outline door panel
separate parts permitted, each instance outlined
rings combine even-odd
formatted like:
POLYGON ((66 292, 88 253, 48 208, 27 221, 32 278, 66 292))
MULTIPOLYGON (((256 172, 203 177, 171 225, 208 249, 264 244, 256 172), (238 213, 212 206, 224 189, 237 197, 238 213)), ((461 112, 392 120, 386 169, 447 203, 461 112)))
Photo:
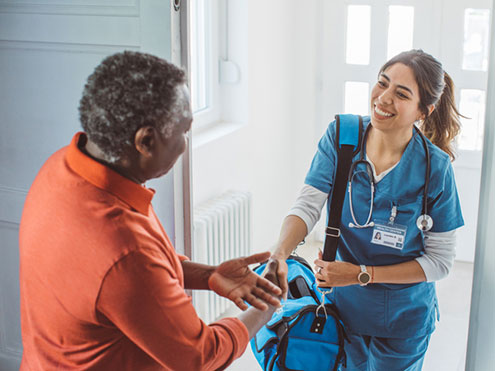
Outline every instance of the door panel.
POLYGON ((40 167, 49 155, 69 142, 73 134, 81 129, 78 119, 77 107, 84 84, 85 79, 104 56, 110 54, 108 50, 90 53, 82 47, 76 52, 45 50, 20 49, 11 47, 2 49, 0 60, 0 78, 3 83, 0 92, 0 98, 4 106, 0 142, 0 184, 5 187, 18 188, 27 191, 40 167))
POLYGON ((18 294, 19 290, 18 271, 18 263, 19 256, 18 249, 14 248, 4 248, 11 246, 18 246, 18 224, 1 220, 0 223, 0 238, 2 242, 0 270, 0 370, 11 370, 18 369, 22 350, 22 344, 20 331, 19 305, 18 294))
MULTIPOLYGON (((443 39, 440 58, 444 62, 444 67, 452 77, 456 85, 456 98, 458 106, 460 105, 460 89, 478 89, 486 92, 488 75, 488 71, 471 71, 462 69, 463 57, 464 27, 464 12, 466 8, 485 9, 492 9, 492 0, 459 0, 457 1, 443 1, 443 20, 441 34, 446 35, 443 39)), ((466 150, 458 149, 456 160, 453 164, 464 218, 465 226, 458 231, 456 260, 474 262, 479 199, 482 154, 481 150, 466 150)))

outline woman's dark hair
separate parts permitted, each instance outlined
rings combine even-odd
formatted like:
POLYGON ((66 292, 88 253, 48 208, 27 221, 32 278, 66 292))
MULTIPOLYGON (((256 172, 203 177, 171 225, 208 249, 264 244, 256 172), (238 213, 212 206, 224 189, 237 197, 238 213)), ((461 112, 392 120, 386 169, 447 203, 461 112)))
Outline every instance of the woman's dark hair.
POLYGON ((380 70, 379 75, 393 65, 397 63, 401 63, 409 67, 413 70, 418 87, 420 98, 419 109, 424 113, 426 118, 421 126, 421 129, 426 137, 434 144, 444 151, 454 160, 455 156, 453 146, 453 142, 460 130, 460 114, 455 106, 454 87, 452 79, 443 69, 442 64, 432 56, 419 49, 403 52, 394 57, 384 64, 380 70), (431 105, 436 106, 433 112, 429 115, 428 108, 431 105))
POLYGON ((180 86, 186 82, 185 74, 182 69, 164 60, 149 54, 127 51, 106 57, 89 77, 83 91, 79 107, 80 120, 83 128, 91 141, 95 143, 106 156, 106 161, 115 162, 121 159, 133 145, 134 136, 138 129, 144 126, 152 126, 165 133, 170 131, 170 127, 176 124, 175 119, 185 108, 185 98, 180 86))

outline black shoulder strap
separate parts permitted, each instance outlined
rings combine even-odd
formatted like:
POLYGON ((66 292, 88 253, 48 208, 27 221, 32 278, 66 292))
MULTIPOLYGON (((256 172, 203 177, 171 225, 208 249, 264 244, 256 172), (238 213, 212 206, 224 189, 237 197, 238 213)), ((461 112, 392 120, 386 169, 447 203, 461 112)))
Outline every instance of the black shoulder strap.
POLYGON ((337 248, 341 233, 340 228, 342 210, 347 184, 348 175, 354 155, 359 152, 361 145, 363 126, 363 121, 361 116, 351 115, 336 115, 336 134, 337 166, 336 172, 333 184, 333 189, 329 194, 327 202, 330 204, 330 212, 328 218, 328 224, 326 228, 326 234, 323 255, 323 260, 328 261, 334 261, 336 256, 337 248))

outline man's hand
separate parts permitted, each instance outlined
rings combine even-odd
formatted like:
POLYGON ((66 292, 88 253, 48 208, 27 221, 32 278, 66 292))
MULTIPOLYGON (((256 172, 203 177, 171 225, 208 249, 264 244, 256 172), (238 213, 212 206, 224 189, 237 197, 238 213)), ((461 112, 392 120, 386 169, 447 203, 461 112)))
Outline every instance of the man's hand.
POLYGON ((288 285, 287 279, 288 271, 288 267, 285 259, 279 258, 274 255, 272 255, 268 261, 264 270, 262 276, 277 284, 281 288, 282 292, 282 297, 285 301, 287 299, 288 285))
POLYGON ((278 298, 282 293, 281 289, 266 279, 253 272, 248 266, 252 264, 263 262, 269 258, 270 252, 264 252, 245 257, 229 260, 219 265, 210 276, 208 280, 208 284, 209 288, 218 294, 231 300, 242 310, 246 310, 248 307, 244 301, 245 301, 254 307, 264 311, 269 308, 267 304, 278 307, 281 304, 278 298))

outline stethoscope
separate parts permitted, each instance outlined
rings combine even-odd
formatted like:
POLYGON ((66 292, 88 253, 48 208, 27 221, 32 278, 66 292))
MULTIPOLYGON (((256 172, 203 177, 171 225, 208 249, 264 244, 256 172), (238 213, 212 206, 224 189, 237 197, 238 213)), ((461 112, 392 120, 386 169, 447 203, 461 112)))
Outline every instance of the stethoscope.
MULTIPOLYGON (((349 170, 348 181, 349 207, 353 222, 348 223, 350 228, 363 228, 372 227, 376 224, 371 220, 373 211, 375 183, 371 164, 364 157, 364 148, 369 130, 371 126, 371 122, 367 127, 362 141, 360 145, 360 157, 358 161, 353 162, 349 170), (364 165, 370 181, 370 207, 368 216, 366 221, 363 225, 358 223, 355 216, 352 201, 352 183, 355 173, 355 168, 362 163, 364 165)), ((414 125, 415 130, 421 138, 426 156, 426 166, 425 181, 423 193, 422 208, 422 214, 417 218, 416 223, 418 229, 424 232, 430 230, 433 225, 433 220, 427 213, 427 194, 429 181, 430 167, 430 160, 429 151, 426 139, 419 129, 414 125)))

